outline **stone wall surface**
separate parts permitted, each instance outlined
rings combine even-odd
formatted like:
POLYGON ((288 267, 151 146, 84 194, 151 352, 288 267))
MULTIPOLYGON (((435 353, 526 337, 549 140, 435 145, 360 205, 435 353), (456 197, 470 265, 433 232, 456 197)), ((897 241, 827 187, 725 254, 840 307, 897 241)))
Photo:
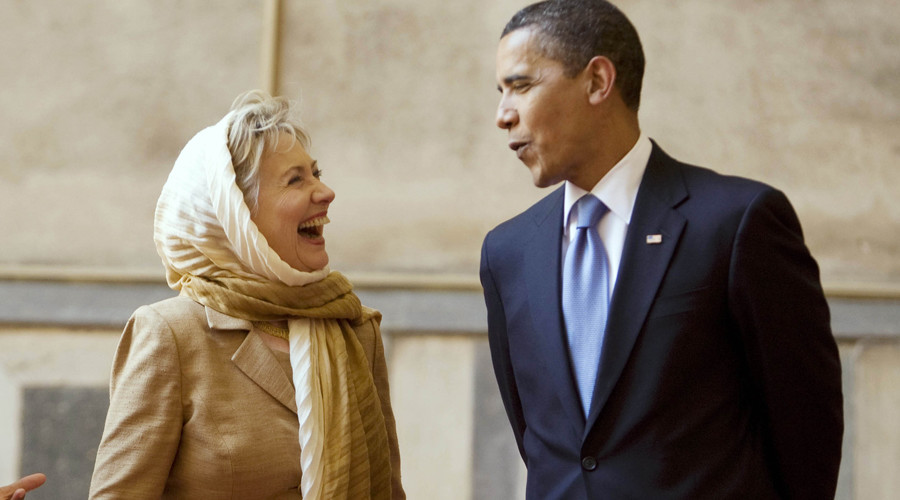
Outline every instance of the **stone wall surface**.
MULTIPOLYGON (((0 76, 4 92, 0 93, 0 266, 39 265, 137 269, 162 274, 150 239, 155 199, 180 148, 199 129, 218 120, 238 92, 259 85, 263 1, 179 2, 21 0, 0 3, 0 76)), ((641 113, 643 129, 678 159, 769 182, 784 190, 794 203, 827 282, 900 282, 900 168, 900 29, 900 3, 889 0, 685 1, 664 5, 647 0, 624 0, 620 4, 641 33, 648 61, 641 113)), ((493 125, 495 108, 494 49, 503 24, 526 1, 446 2, 405 0, 304 2, 284 0, 281 11, 279 91, 298 100, 327 180, 338 193, 327 234, 334 266, 353 271, 460 273, 475 276, 483 233, 547 193, 532 187, 529 175, 506 147, 505 134, 493 125)))
POLYGON ((72 2, 64 0, 0 1, 0 79, 3 91, 0 95, 0 206, 0 264, 143 268, 162 274, 152 241, 152 227, 154 204, 177 154, 193 133, 218 120, 238 93, 257 84, 260 27, 262 23, 258 1, 224 0, 212 8, 208 2, 167 0, 155 2, 106 0, 95 2, 72 2))

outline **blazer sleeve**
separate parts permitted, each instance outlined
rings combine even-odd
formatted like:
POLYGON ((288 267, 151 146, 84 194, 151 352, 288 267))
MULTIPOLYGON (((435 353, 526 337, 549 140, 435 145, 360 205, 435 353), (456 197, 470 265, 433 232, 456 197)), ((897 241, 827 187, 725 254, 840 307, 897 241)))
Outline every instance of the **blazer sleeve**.
POLYGON ((402 486, 400 454, 395 418, 392 409, 390 397, 390 392, 384 345, 380 329, 381 314, 373 309, 366 308, 364 316, 371 316, 369 320, 355 327, 358 335, 361 339, 370 337, 374 339, 374 348, 370 351, 367 347, 366 352, 372 352, 372 356, 370 360, 375 387, 377 391, 384 416, 390 450, 392 475, 391 486, 392 500, 404 500, 406 496, 402 486))
POLYGON ((798 499, 834 498, 840 460, 843 428, 840 356, 831 331, 829 310, 820 284, 818 266, 805 246, 798 218, 788 200, 780 191, 767 190, 756 197, 743 216, 735 241, 729 278, 730 302, 746 353, 750 372, 750 379, 764 423, 770 462, 776 480, 785 498, 798 499))
POLYGON ((509 345, 506 318, 502 300, 496 286, 489 258, 489 241, 492 233, 488 233, 483 244, 480 269, 480 275, 487 312, 488 332, 488 338, 494 372, 497 379, 500 394, 509 420, 513 430, 519 451, 526 465, 528 462, 523 443, 526 424, 512 367, 509 345))
POLYGON ((137 310, 128 322, 120 341, 114 360, 110 385, 110 405, 91 483, 90 499, 157 499, 161 497, 179 444, 182 425, 181 384, 181 372, 177 346, 172 332, 166 320, 150 307, 144 306, 137 310))

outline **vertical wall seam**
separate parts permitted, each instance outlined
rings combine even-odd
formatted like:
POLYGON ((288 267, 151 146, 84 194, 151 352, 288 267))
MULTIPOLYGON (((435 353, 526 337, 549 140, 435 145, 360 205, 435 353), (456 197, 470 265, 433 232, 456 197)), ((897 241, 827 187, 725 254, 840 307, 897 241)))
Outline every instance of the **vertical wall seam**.
POLYGON ((260 79, 262 89, 274 96, 278 95, 280 44, 281 0, 264 0, 263 5, 263 10, 260 65, 260 79))

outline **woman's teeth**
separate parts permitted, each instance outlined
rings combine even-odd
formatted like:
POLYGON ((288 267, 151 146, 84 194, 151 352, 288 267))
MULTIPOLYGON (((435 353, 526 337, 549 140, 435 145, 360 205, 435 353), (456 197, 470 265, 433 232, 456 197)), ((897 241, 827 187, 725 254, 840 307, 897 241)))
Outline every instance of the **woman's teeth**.
POLYGON ((330 221, 327 216, 322 216, 303 222, 298 228, 298 234, 307 238, 312 239, 321 237, 324 224, 330 223, 330 221))

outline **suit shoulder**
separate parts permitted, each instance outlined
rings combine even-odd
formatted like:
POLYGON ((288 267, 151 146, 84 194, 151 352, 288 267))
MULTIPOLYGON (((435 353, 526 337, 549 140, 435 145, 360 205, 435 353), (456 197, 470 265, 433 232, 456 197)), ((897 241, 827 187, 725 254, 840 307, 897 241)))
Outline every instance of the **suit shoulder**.
POLYGON ((139 307, 134 314, 136 316, 144 316, 157 315, 169 319, 191 317, 205 317, 205 309, 202 305, 191 299, 183 296, 178 296, 169 298, 150 304, 139 307))
POLYGON ((681 164, 685 178, 692 183, 702 185, 706 184, 738 190, 743 190, 755 192, 774 188, 766 183, 752 179, 735 175, 721 173, 710 168, 687 164, 681 164))
POLYGON ((696 227, 706 227, 720 232, 725 225, 736 229, 748 214, 755 213, 759 207, 772 203, 779 210, 790 207, 790 203, 782 192, 763 182, 733 175, 726 175, 708 168, 693 165, 673 159, 655 144, 638 195, 639 199, 635 209, 639 211, 642 199, 646 202, 643 206, 652 208, 654 203, 670 206, 696 227))
POLYGON ((170 330, 175 336, 184 331, 208 330, 208 324, 205 307, 189 298, 181 296, 177 296, 139 307, 133 314, 131 321, 137 325, 156 330, 163 328, 170 330))
POLYGON ((738 192, 742 191, 755 192, 774 188, 760 181, 733 175, 723 174, 715 170, 680 161, 667 154, 659 145, 653 142, 653 148, 647 169, 661 173, 664 179, 671 181, 673 175, 680 175, 689 188, 700 189, 704 188, 711 189, 725 189, 738 192))
POLYGON ((792 204, 784 192, 766 183, 756 180, 733 175, 724 175, 705 169, 697 169, 696 174, 696 180, 690 188, 692 198, 698 201, 698 205, 704 205, 708 208, 713 207, 724 217, 739 223, 752 214, 774 210, 774 212, 786 216, 791 225, 798 224, 792 204))
POLYGON ((556 207, 561 210, 564 194, 564 186, 554 190, 549 194, 519 214, 501 223, 489 232, 485 239, 485 243, 490 239, 501 240, 516 239, 530 233, 531 229, 540 224, 557 212, 556 207))
POLYGON ((680 173, 692 202, 709 203, 721 207, 729 206, 736 207, 745 207, 765 193, 781 193, 779 190, 766 183, 756 180, 735 175, 724 174, 709 168, 674 161, 670 165, 680 173))

